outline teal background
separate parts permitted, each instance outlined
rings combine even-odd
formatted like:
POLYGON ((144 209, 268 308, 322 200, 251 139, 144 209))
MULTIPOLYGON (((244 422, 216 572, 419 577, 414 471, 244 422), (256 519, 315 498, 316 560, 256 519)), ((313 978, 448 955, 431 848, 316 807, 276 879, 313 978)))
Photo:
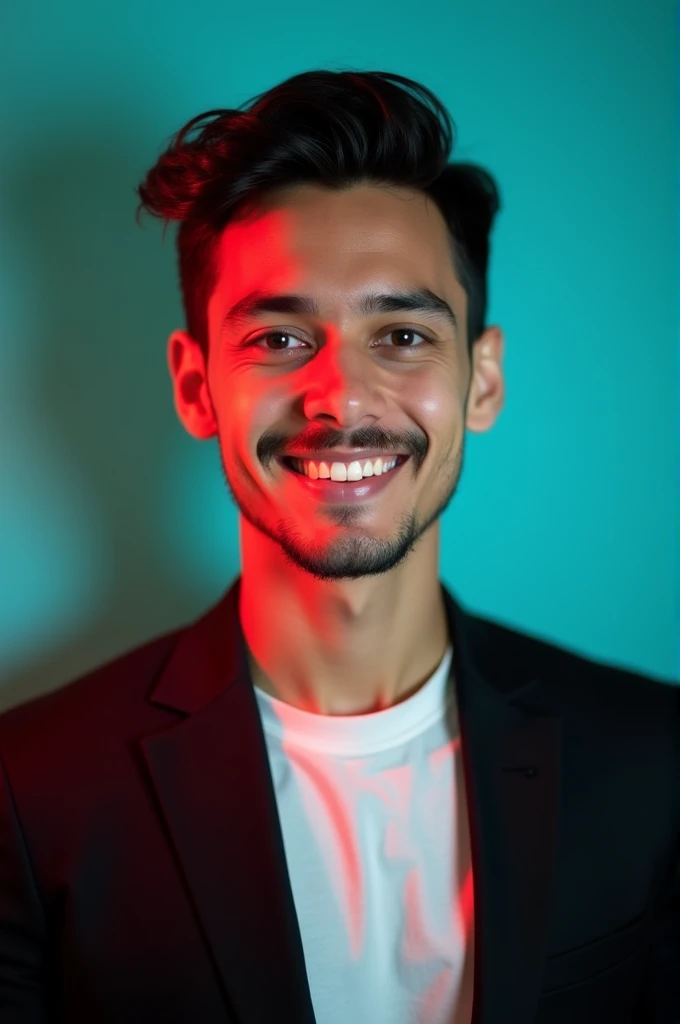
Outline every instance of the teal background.
POLYGON ((678 15, 671 1, 577 0, 559 6, 530 0, 412 4, 364 0, 340 5, 216 2, 107 4, 90 0, 28 4, 14 0, 2 9, 0 223, 0 699, 5 707, 47 690, 204 611, 239 571, 237 516, 222 479, 217 443, 191 440, 176 419, 165 355, 167 335, 183 322, 175 268, 174 231, 149 218, 135 225, 135 187, 175 130, 196 113, 239 104, 292 74, 314 68, 388 70, 420 80, 443 99, 459 130, 453 158, 482 162, 498 179, 504 204, 492 238, 489 321, 505 329, 506 406, 492 432, 469 435, 459 493, 443 519, 441 576, 467 608, 593 657, 677 682, 680 677, 678 576, 679 498, 678 223, 678 15))

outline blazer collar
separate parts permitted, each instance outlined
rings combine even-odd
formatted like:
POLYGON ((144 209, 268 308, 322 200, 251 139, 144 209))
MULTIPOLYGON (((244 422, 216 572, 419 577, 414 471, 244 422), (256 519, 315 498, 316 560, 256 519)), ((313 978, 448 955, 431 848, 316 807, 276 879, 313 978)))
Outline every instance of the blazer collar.
MULTIPOLYGON (((239 612, 240 574, 221 598, 180 634, 170 657, 148 698, 154 704, 183 715, 167 729, 139 741, 203 934, 225 1001, 242 1024, 282 1018, 310 1024, 315 1021, 265 740, 248 665, 239 612)), ((501 642, 501 629, 467 610, 442 583, 451 640, 472 851, 474 894, 474 1024, 534 1019, 538 1002, 558 829, 560 735, 559 718, 530 712, 514 702, 539 680, 522 660, 523 647, 501 642)))

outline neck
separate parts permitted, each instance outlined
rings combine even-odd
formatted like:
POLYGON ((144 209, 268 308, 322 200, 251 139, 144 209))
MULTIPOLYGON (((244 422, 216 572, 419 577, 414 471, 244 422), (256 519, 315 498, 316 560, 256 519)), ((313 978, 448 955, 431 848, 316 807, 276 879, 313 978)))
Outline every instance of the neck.
POLYGON ((438 577, 439 523, 434 524, 404 561, 388 573, 354 580, 318 580, 284 560, 279 547, 241 516, 241 550, 242 564, 239 611, 253 684, 272 696, 309 712, 327 715, 358 715, 383 710, 411 696, 427 681, 443 658, 449 639, 444 599, 438 577))

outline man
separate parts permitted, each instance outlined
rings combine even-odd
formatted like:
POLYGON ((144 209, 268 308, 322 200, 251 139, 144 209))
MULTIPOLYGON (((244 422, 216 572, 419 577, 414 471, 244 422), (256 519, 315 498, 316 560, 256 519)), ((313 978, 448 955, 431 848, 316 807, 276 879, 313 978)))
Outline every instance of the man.
POLYGON ((479 275, 462 273, 465 206, 459 220, 435 191, 409 183, 434 146, 422 106, 399 106, 394 76, 298 75, 255 107, 261 128, 294 123, 287 146, 326 137, 346 118, 369 139, 363 158, 396 166, 404 137, 414 142, 399 178, 385 178, 385 167, 360 166, 342 187, 327 178, 277 179, 220 223, 227 185, 273 157, 249 122, 223 110, 192 147, 181 134, 139 191, 148 210, 183 220, 180 266, 188 325, 169 338, 168 357, 177 414, 190 436, 218 441, 225 478, 240 512, 241 573, 217 604, 195 622, 151 641, 57 691, 0 717, 0 1018, 8 1022, 66 1021, 467 1023, 646 1022, 671 1019, 679 827, 680 691, 660 681, 604 665, 468 612, 438 579, 441 514, 454 496, 462 470, 465 431, 489 431, 504 405, 503 334, 479 314, 479 275), (470 329, 472 302, 483 326, 470 329), (299 118, 313 109, 327 121, 299 118))

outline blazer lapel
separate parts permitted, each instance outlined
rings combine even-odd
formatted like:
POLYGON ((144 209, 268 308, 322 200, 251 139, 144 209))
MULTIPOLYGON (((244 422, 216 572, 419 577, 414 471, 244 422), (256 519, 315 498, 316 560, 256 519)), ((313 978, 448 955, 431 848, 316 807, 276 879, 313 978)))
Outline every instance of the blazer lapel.
POLYGON ((180 636, 177 647, 150 699, 155 703, 183 712, 189 716, 166 731, 143 739, 140 744, 226 1001, 242 1024, 254 1024, 282 1019, 314 1024, 314 1015, 263 732, 249 674, 238 616, 239 578, 219 603, 180 636))
POLYGON ((557 716, 535 714, 513 703, 541 680, 522 663, 522 646, 518 644, 513 662, 511 643, 500 646, 498 636, 483 619, 465 612, 444 587, 444 593, 454 640, 454 667, 469 818, 473 872, 475 936, 474 994, 472 1024, 498 1024, 535 1019, 544 965, 558 838, 561 722, 557 716))
MULTIPOLYGON (((313 1024, 315 1020, 266 745, 249 672, 238 610, 240 575, 217 603, 181 633, 173 654, 148 699, 185 716, 176 725, 139 741, 225 1000, 242 1024, 281 1019, 313 1024)), ((454 650, 454 667, 473 858, 475 949, 473 1024, 499 1024, 506 1020, 533 1020, 540 988, 558 828, 559 722, 555 717, 538 717, 511 704, 536 681, 515 664, 502 664, 483 620, 467 613, 442 585, 454 650)))

